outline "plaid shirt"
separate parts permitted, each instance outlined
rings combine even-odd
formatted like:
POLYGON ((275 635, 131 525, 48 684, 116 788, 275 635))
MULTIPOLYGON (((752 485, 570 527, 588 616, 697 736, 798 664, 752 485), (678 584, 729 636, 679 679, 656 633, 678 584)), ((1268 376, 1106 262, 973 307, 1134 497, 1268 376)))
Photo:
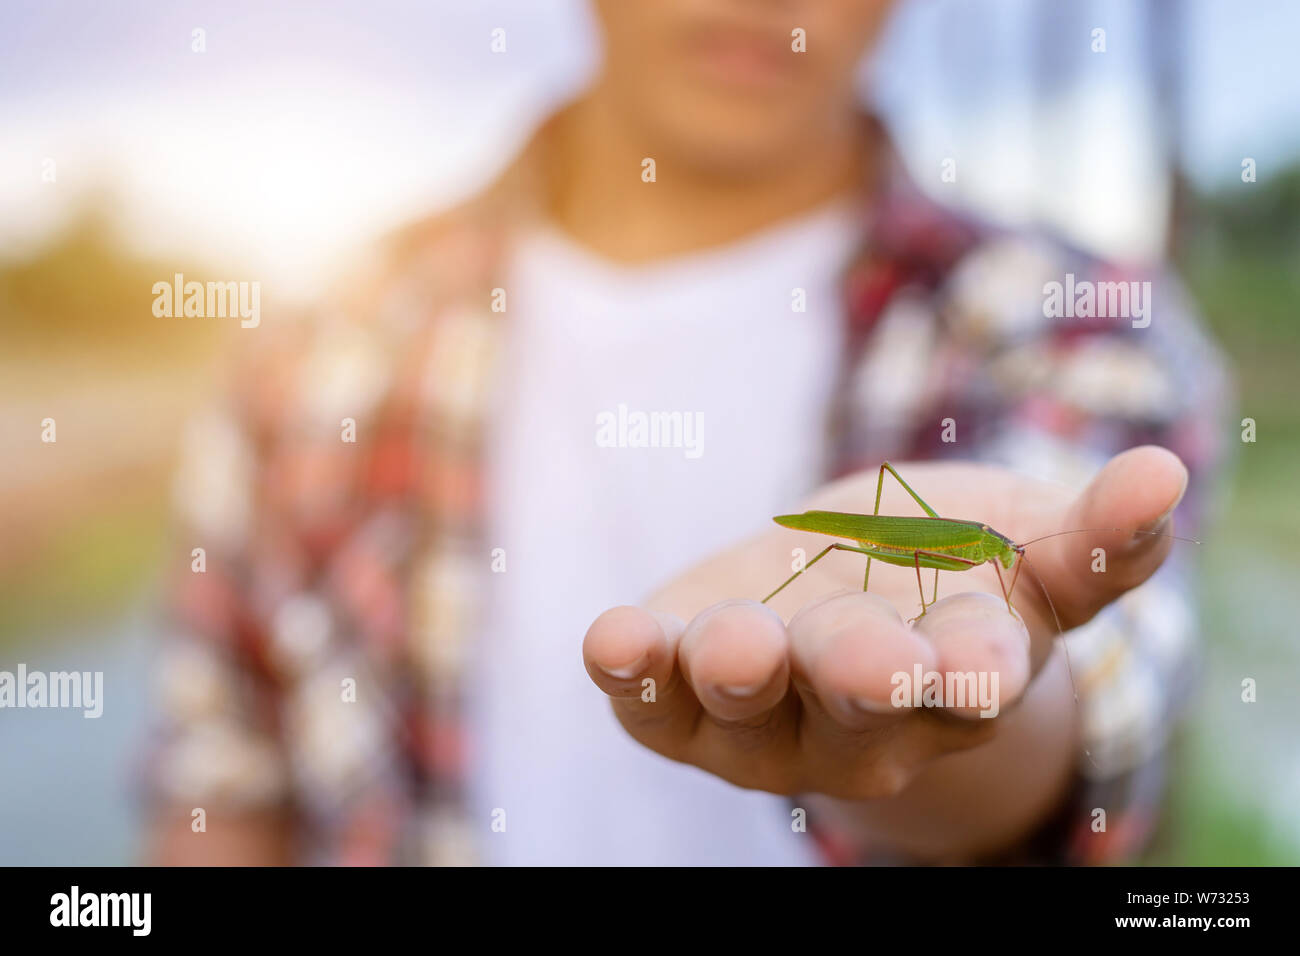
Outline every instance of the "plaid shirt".
MULTIPOLYGON (((157 800, 210 811, 290 805, 309 831, 310 863, 472 863, 477 836, 491 824, 465 818, 462 672, 490 553, 481 539, 482 442, 496 353, 509 321, 491 310, 494 289, 506 288, 512 235, 536 211, 535 152, 544 148, 544 130, 491 190, 449 214, 407 230, 377 256, 373 276, 306 317, 258 330, 225 401, 195 421, 186 435, 176 493, 189 547, 204 549, 202 574, 188 566, 176 578, 173 631, 158 662, 162 721, 149 769, 157 800)), ((1113 452, 1149 441, 1179 453, 1193 476, 1179 514, 1180 527, 1195 527, 1219 448, 1227 385, 1216 354, 1197 329, 1172 278, 1155 276, 1151 325, 1137 330, 1128 320, 1044 317, 1045 282, 1150 278, 1111 267, 1045 239, 1000 232, 946 211, 921 196, 892 157, 865 207, 862 253, 844 278, 846 343, 838 398, 827 412, 836 456, 827 477, 896 460, 975 456, 1049 478, 1081 483, 1113 452), (959 447, 940 441, 940 421, 951 417, 964 429, 959 447)), ((1177 553, 1159 574, 1069 636, 1087 750, 1071 803, 1007 860, 1105 862, 1129 858, 1147 839, 1160 807, 1163 753, 1191 670, 1195 617, 1186 563, 1177 553), (1107 810, 1106 832, 1091 829, 1096 806, 1107 810)), ((864 857, 826 824, 809 823, 829 863, 864 862, 864 857)))

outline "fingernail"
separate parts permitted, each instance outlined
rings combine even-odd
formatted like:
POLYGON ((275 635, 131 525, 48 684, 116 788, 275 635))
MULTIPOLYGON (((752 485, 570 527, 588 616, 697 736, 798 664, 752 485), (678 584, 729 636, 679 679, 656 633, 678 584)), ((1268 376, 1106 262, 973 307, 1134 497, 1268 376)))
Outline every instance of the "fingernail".
POLYGON ((639 658, 630 664, 619 667, 607 667, 603 665, 598 665, 599 669, 610 677, 621 680, 628 680, 637 676, 646 666, 648 654, 644 654, 639 658))
POLYGON ((1181 486, 1178 493, 1171 503, 1161 515, 1149 522, 1140 526, 1138 530, 1146 532, 1163 532, 1169 523, 1173 513, 1181 502, 1186 492, 1189 478, 1188 472, 1184 472, 1181 486))
POLYGON ((734 685, 721 684, 715 685, 715 689, 720 693, 726 696, 738 699, 746 699, 754 697, 762 689, 762 685, 734 685))

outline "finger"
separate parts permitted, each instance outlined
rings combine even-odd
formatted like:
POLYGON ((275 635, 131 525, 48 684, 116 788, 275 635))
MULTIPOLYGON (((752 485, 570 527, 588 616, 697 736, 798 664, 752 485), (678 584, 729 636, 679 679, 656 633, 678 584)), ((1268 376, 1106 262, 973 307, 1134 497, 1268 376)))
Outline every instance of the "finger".
POLYGON ((686 628, 680 643, 678 658, 683 676, 706 711, 723 722, 758 722, 786 697, 789 679, 788 644, 785 625, 775 611, 754 601, 734 600, 715 605, 695 617, 686 628))
POLYGON ((938 702, 946 714, 973 720, 994 717, 1020 699, 1028 685, 1031 675, 1029 634, 1023 622, 1009 612, 1004 599, 982 592, 964 592, 945 598, 934 604, 915 627, 935 649, 937 661, 934 672, 940 680, 938 702))
POLYGON ((681 620, 670 614, 623 605, 603 612, 590 627, 583 641, 584 664, 593 682, 612 699, 616 714, 627 729, 643 742, 658 749, 664 742, 650 738, 676 733, 688 736, 700 707, 681 677, 677 664, 677 649, 684 626, 681 620))
POLYGON ((846 799, 884 798, 900 793, 921 767, 939 753, 952 749, 907 707, 895 706, 899 681, 933 668, 937 659, 933 649, 920 634, 907 628, 891 604, 877 595, 858 591, 843 591, 806 606, 789 624, 794 682, 805 705, 800 731, 800 755, 806 774, 818 780, 822 792, 846 799))
POLYGON ((1051 537, 1037 546, 1030 545, 1028 566, 1038 573, 1066 629, 1085 623, 1104 606, 1150 577, 1165 559, 1172 545, 1172 516, 1185 491, 1188 479, 1187 469, 1173 453, 1155 446, 1144 446, 1126 451, 1111 459, 1068 510, 1059 530, 1120 528, 1124 531, 1099 531, 1051 537), (1137 534, 1132 531, 1159 532, 1163 534, 1137 534))
POLYGON ((795 683, 812 720, 826 719, 844 728, 863 731, 892 724, 907 712, 892 703, 898 674, 911 675, 918 664, 924 671, 933 667, 936 657, 931 647, 920 635, 908 629, 893 606, 880 596, 860 591, 844 591, 805 606, 790 622, 789 629, 795 683))

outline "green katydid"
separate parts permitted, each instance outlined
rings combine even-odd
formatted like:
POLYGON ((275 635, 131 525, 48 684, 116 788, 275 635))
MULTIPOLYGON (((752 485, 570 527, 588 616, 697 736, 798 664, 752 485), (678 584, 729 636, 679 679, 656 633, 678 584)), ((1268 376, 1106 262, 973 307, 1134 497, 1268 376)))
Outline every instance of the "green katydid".
MULTIPOLYGON (((1055 535, 1097 531, 1117 531, 1122 529, 1082 529, 1059 532, 1017 544, 983 522, 942 518, 907 484, 887 460, 880 467, 874 511, 871 515, 824 511, 808 511, 801 514, 776 516, 773 520, 782 526, 857 541, 857 546, 833 542, 762 600, 766 603, 832 550, 855 552, 868 556, 862 590, 868 590, 872 558, 916 570, 922 608, 918 620, 937 599, 939 571, 966 571, 985 563, 994 565, 1009 613, 1015 613, 1011 601, 1028 545, 1055 535), (911 517, 879 515, 884 475, 887 470, 929 517, 911 517), (935 569, 933 600, 926 604, 920 569, 935 569), (1009 589, 1001 572, 1014 568, 1009 589)), ((1178 537, 1158 532, 1136 531, 1132 533, 1178 537)), ((1052 601, 1044 588, 1049 607, 1052 601)))

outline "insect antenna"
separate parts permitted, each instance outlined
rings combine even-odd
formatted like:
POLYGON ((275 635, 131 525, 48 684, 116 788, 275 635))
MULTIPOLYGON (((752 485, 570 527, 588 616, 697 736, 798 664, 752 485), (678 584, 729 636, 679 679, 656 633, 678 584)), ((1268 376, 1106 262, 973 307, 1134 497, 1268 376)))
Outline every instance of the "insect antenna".
POLYGON ((1165 537, 1198 545, 1203 542, 1192 538, 1175 535, 1166 532, 1129 529, 1111 527, 1109 528, 1096 528, 1076 529, 1056 532, 1038 537, 1019 544, 1018 547, 1025 547, 1043 540, 1059 536, 1081 533, 1102 532, 1118 532, 1165 537))
MULTIPOLYGON (((1094 532, 1120 532, 1165 537, 1198 545, 1203 544, 1199 540, 1158 531, 1149 531, 1111 527, 1067 530, 1044 535, 1014 546, 1018 552, 1019 558, 1029 570, 1044 598, 1050 610, 1058 631, 1064 652, 1074 700, 1077 706, 1078 700, 1077 685, 1074 678, 1071 657, 1058 612, 1041 578, 1028 560, 1025 550, 1027 546, 1046 539, 1064 535, 1094 532)), ((1094 768, 1100 769, 1089 750, 1084 748, 1085 755, 1094 768)))
MULTIPOLYGON (((1064 653, 1074 701, 1077 707, 1079 700, 1068 645, 1058 613, 1048 591, 1041 578, 1028 560, 1022 544, 1018 559, 1025 564, 1043 595, 1050 610, 1058 631, 1064 653)), ((1083 752, 1089 761, 1095 769, 1100 769, 1093 758, 1091 752, 1085 747, 1083 752)), ((1080 529, 1084 530, 1103 530, 1101 529, 1080 529)))

